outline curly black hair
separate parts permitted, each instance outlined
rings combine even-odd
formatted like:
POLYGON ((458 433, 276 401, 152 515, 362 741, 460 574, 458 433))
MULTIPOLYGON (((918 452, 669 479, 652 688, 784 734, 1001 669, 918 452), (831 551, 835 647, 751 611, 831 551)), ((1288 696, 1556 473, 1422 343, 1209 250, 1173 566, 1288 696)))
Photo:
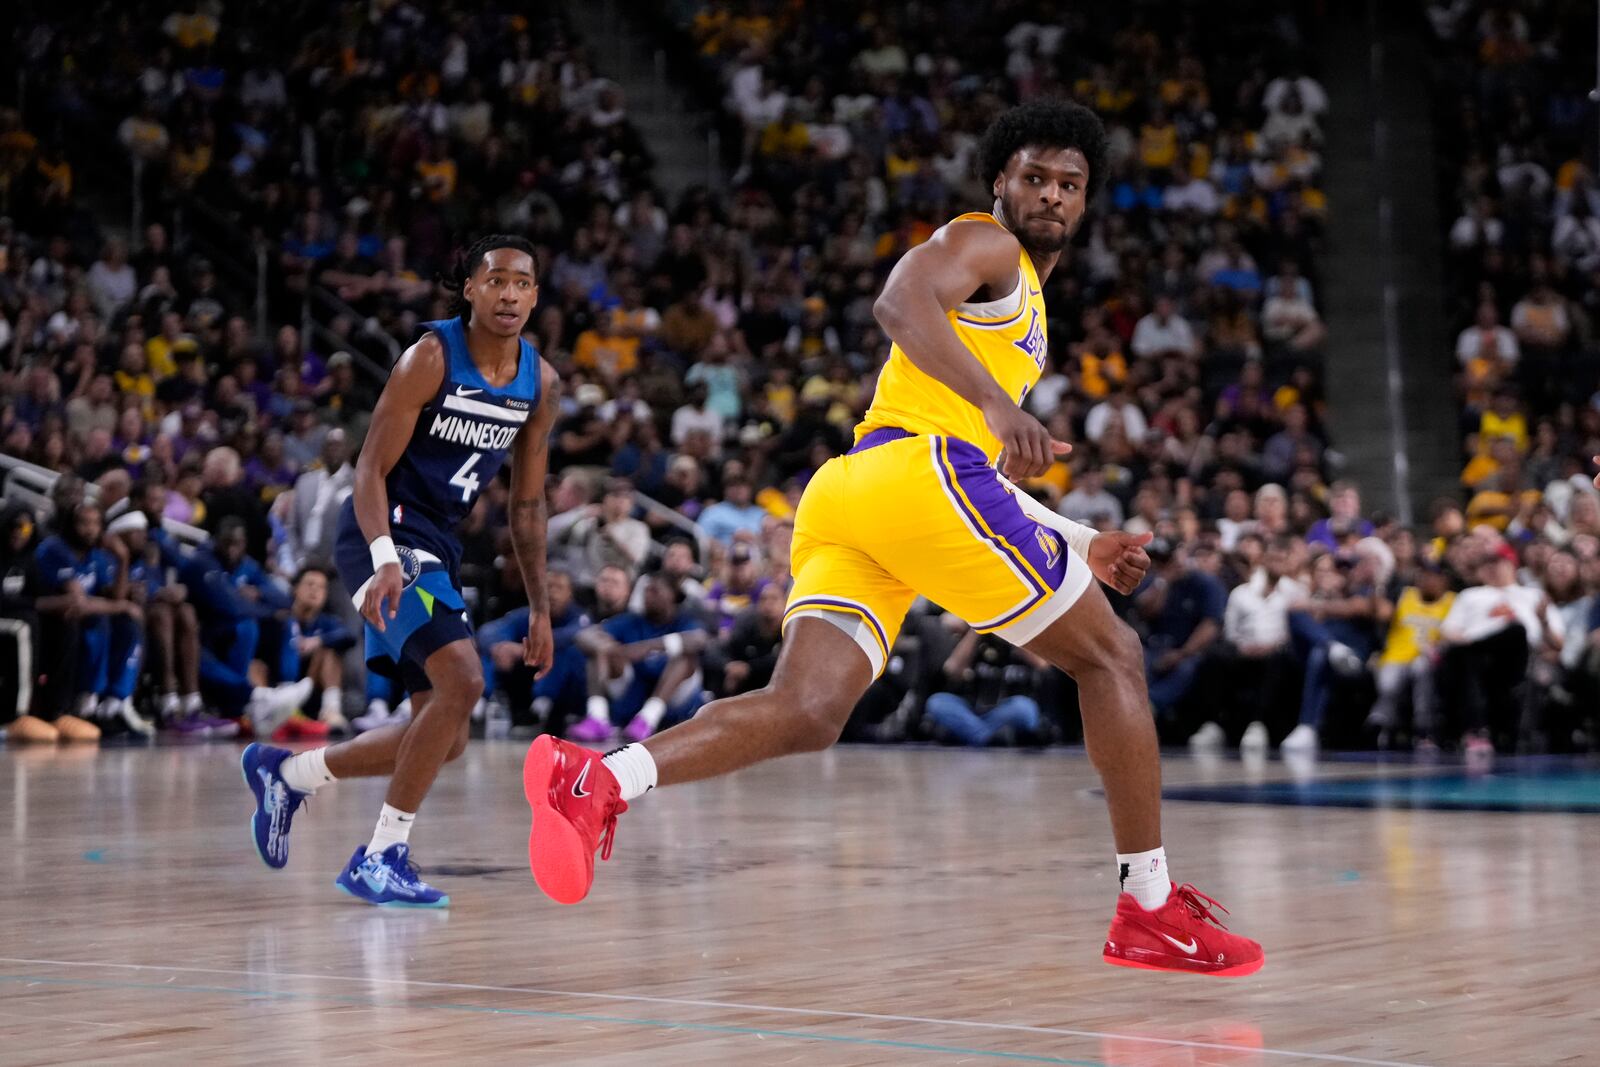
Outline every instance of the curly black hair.
POLYGON ((464 296, 464 284, 478 268, 487 254, 498 249, 510 249, 526 253, 533 262, 535 277, 539 276, 542 269, 536 249, 532 242, 520 236, 505 234, 487 235, 473 243, 460 257, 449 275, 439 277, 438 282, 453 295, 448 309, 452 315, 466 318, 470 312, 470 304, 464 296))
POLYGON ((1052 100, 1036 100, 1011 108, 999 116, 984 133, 975 154, 978 178, 990 184, 1018 150, 1028 146, 1077 149, 1083 153, 1089 168, 1089 182, 1085 197, 1091 201, 1104 184, 1106 176, 1107 138, 1102 121, 1093 111, 1079 104, 1052 100))

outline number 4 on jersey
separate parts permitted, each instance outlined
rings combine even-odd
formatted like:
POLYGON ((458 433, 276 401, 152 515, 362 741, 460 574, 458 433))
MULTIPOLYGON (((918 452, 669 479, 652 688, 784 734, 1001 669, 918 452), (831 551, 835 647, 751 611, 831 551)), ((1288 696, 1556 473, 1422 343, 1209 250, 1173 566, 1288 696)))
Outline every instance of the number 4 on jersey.
POLYGON ((477 491, 480 485, 478 477, 471 473, 472 469, 483 457, 483 453, 473 453, 450 480, 450 484, 461 488, 462 492, 461 498, 464 503, 470 500, 477 491))

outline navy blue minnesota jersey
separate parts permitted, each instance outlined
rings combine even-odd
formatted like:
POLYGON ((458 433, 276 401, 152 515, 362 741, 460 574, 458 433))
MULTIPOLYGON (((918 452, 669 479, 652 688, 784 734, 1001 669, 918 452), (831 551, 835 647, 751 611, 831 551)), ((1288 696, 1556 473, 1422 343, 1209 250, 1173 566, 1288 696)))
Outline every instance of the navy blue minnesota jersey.
POLYGON ((539 353, 531 343, 522 339, 517 375, 508 385, 497 389, 486 381, 469 354, 463 320, 455 318, 423 324, 443 342, 446 354, 446 370, 438 393, 421 411, 409 443, 386 479, 391 526, 405 529, 409 520, 421 519, 447 534, 467 516, 480 493, 505 463, 511 444, 539 404, 541 380, 539 353))

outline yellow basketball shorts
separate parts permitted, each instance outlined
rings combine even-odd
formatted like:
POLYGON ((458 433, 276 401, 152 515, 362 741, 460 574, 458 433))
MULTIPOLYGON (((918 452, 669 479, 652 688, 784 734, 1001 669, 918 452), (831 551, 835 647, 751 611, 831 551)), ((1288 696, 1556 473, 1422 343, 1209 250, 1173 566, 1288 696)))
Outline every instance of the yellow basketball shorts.
POLYGON ((964 440, 942 436, 918 436, 886 427, 869 433, 847 454, 824 463, 806 487, 796 515, 792 554, 793 583, 783 624, 808 615, 826 618, 850 632, 871 662, 875 676, 882 673, 906 613, 919 594, 983 632, 992 632, 1019 646, 1028 643, 1074 604, 1091 581, 1087 565, 1070 552, 1061 534, 1031 517, 1018 500, 1019 491, 1000 475, 980 449, 964 440))

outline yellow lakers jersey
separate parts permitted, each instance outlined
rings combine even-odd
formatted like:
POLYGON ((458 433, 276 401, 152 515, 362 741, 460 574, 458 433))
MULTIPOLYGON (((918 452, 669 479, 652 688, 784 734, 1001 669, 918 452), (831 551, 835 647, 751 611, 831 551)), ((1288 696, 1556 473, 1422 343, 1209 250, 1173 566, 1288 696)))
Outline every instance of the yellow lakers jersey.
POLYGON ((1454 602, 1455 594, 1448 591, 1438 600, 1431 603, 1425 602, 1416 587, 1407 587, 1402 593, 1395 608, 1383 655, 1380 661, 1383 665, 1410 663, 1425 650, 1437 644, 1440 629, 1454 602))
MULTIPOLYGON (((951 325, 967 348, 1004 390, 1020 404, 1039 379, 1047 356, 1046 314, 1039 279, 1029 256, 1019 248, 1019 280, 1014 291, 999 299, 983 303, 964 303, 946 313, 951 325)), ((918 435, 942 435, 966 440, 982 450, 993 463, 1002 446, 989 430, 980 410, 912 363, 896 343, 879 377, 871 406, 856 431, 857 440, 876 428, 897 427, 918 435)), ((961 215, 952 222, 979 221, 1001 225, 991 214, 974 212, 961 215)))

